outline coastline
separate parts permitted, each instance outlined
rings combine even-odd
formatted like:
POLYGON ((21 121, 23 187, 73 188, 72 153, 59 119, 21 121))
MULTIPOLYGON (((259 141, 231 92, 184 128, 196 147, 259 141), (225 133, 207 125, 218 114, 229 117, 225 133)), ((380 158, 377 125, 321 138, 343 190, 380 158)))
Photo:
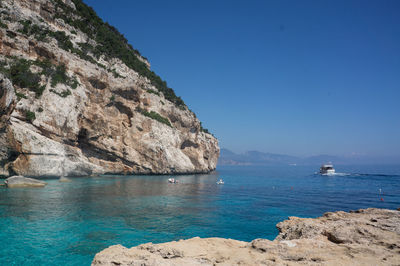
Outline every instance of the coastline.
POLYGON ((400 210, 370 208, 347 212, 328 212, 317 218, 302 218, 292 217, 277 224, 280 234, 272 241, 265 239, 256 239, 250 242, 219 238, 194 238, 158 244, 146 243, 129 249, 119 245, 112 246, 98 253, 93 260, 92 265, 96 266, 103 265, 237 265, 397 265, 400 261, 400 210))

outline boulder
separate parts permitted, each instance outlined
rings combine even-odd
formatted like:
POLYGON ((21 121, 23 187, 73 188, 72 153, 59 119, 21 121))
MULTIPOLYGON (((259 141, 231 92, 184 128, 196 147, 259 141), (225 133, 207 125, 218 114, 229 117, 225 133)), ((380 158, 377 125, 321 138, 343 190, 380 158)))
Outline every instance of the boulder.
POLYGON ((59 180, 59 182, 71 182, 71 179, 70 179, 66 177, 60 177, 59 180))
POLYGON ((13 176, 8 178, 4 181, 4 182, 8 188, 23 187, 44 187, 47 183, 43 181, 31 178, 29 178, 21 176, 13 176))

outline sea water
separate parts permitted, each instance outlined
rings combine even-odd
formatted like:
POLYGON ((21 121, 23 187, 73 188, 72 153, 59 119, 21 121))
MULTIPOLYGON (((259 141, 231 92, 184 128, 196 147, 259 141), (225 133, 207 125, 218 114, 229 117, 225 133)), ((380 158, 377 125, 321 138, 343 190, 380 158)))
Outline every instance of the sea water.
POLYGON ((289 216, 310 217, 317 217, 328 211, 349 210, 372 207, 396 209, 400 206, 400 166, 337 166, 335 170, 341 174, 330 176, 317 175, 318 166, 268 166, 264 167, 244 166, 218 167, 217 172, 207 175, 187 175, 173 176, 180 182, 172 185, 166 180, 171 176, 107 176, 74 178, 68 183, 62 183, 55 179, 45 180, 49 184, 43 188, 0 188, 0 265, 89 265, 96 253, 111 245, 120 244, 129 247, 148 242, 157 243, 194 237, 220 237, 248 241, 257 238, 274 239, 278 233, 275 225, 289 216), (226 182, 222 186, 215 183, 221 178, 226 182))

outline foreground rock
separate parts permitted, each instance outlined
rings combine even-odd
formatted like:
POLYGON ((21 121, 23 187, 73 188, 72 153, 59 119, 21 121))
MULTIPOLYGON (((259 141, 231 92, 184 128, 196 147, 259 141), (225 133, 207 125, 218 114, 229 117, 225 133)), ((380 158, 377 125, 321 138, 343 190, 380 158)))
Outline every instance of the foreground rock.
POLYGON ((277 225, 280 233, 274 241, 263 239, 256 239, 249 243, 230 239, 214 238, 195 238, 159 244, 148 243, 129 249, 119 245, 112 246, 97 254, 91 265, 229 265, 400 265, 400 211, 371 208, 348 213, 344 212, 327 213, 316 219, 291 217, 277 225))
POLYGON ((44 187, 47 183, 43 181, 38 180, 21 176, 13 176, 8 178, 3 182, 5 183, 7 187, 11 188, 20 187, 44 187))
POLYGON ((37 177, 48 176, 83 176, 107 173, 125 174, 130 173, 157 174, 180 173, 205 173, 215 169, 219 153, 218 140, 204 129, 196 116, 161 78, 150 70, 150 65, 127 41, 116 29, 105 23, 80 0, 0 0, 0 177, 14 174, 37 177))

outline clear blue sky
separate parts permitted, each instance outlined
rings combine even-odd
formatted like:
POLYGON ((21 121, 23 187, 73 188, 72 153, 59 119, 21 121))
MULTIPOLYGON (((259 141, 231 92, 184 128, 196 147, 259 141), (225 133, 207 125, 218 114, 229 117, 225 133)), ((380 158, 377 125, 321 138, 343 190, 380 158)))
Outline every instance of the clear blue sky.
POLYGON ((400 155, 400 1, 347 1, 335 1, 230 0, 128 1, 84 0, 106 21, 118 28, 127 38, 131 44, 150 60, 153 70, 163 78, 199 117, 205 126, 218 137, 221 146, 239 152, 250 150, 298 155, 334 154, 400 155))

